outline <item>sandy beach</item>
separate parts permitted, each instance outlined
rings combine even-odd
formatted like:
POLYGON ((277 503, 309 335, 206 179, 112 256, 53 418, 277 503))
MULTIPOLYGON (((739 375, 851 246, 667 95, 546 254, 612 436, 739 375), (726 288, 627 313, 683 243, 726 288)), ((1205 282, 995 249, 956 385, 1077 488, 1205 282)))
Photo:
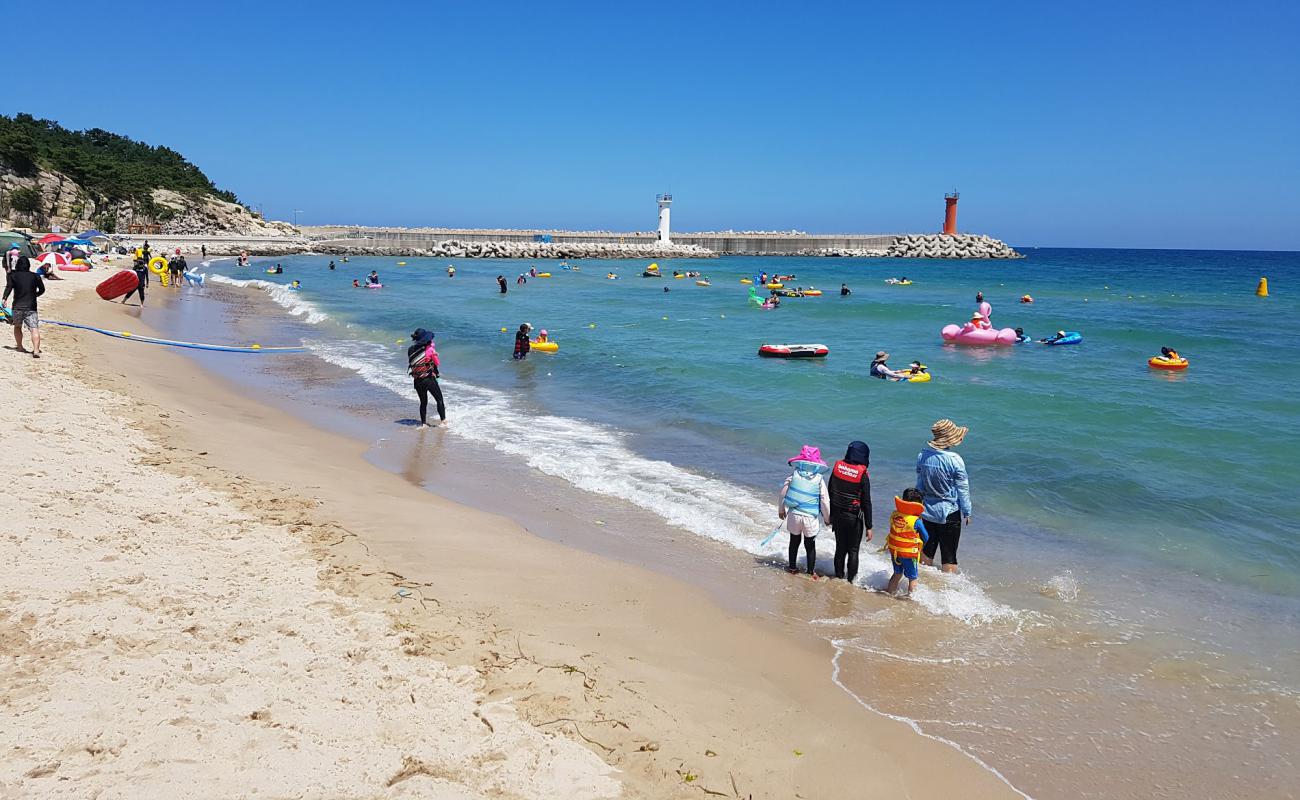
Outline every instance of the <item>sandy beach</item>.
MULTIPOLYGON (((10 366, 4 427, 12 478, 0 504, 10 525, 1 541, 6 555, 0 630, 7 661, 0 690, 0 789, 14 796, 531 797, 1010 797, 1018 793, 968 756, 865 709, 832 682, 828 644, 782 628, 779 622, 723 610, 697 589, 640 568, 538 538, 509 520, 438 498, 363 460, 364 447, 238 394, 173 351, 47 325, 44 360, 4 351, 10 366)), ((89 291, 101 271, 51 284, 42 316, 146 333, 149 312, 102 302, 89 291)), ((881 674, 882 693, 897 675, 881 674)))

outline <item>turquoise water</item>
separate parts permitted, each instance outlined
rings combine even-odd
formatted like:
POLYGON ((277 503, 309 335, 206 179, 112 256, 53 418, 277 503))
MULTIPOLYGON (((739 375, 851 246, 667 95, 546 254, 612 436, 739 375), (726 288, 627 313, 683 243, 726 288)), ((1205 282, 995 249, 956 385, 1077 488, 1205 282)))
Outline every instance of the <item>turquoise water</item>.
MULTIPOLYGON (((515 414, 550 414, 615 428, 634 452, 766 493, 782 479, 785 459, 807 441, 833 457, 854 437, 871 444, 878 505, 904 486, 932 421, 947 416, 973 429, 962 450, 971 469, 977 520, 999 520, 1044 544, 1104 556, 1130 577, 1165 571, 1236 583, 1283 597, 1300 595, 1300 547, 1289 488, 1300 479, 1300 346, 1287 324, 1300 318, 1300 255, 1288 253, 1036 249, 1023 261, 971 263, 878 259, 740 258, 662 263, 665 270, 702 269, 714 284, 638 278, 642 262, 584 262, 576 273, 546 261, 535 266, 555 276, 516 286, 514 277, 532 262, 461 262, 450 280, 441 261, 355 258, 331 274, 323 257, 283 258, 283 277, 218 261, 212 271, 232 277, 303 281, 302 292, 274 294, 299 312, 305 307, 338 341, 316 343, 393 371, 405 355, 395 343, 417 325, 435 329, 448 378, 509 394, 515 414), (977 290, 986 293, 996 327, 1020 326, 1037 338, 1064 327, 1086 336, 1081 347, 966 348, 941 343, 939 328, 968 318, 977 290), (794 284, 826 290, 821 298, 789 299, 774 312, 749 309, 739 277, 760 271, 797 274, 794 284), (891 352, 894 366, 920 358, 936 377, 929 385, 895 384, 865 378, 870 357, 878 348, 891 352), (562 350, 517 364, 510 359, 513 332, 522 320, 549 331, 562 350), (832 351, 823 362, 788 362, 755 357, 764 342, 822 342, 832 351), (1193 362, 1185 374, 1157 373, 1144 362, 1163 345, 1173 346, 1193 362), (376 291, 349 288, 372 268, 379 271, 386 288, 376 291), (1260 275, 1271 278, 1272 297, 1254 297, 1260 275), (912 286, 886 286, 884 278, 907 274, 912 286), (498 272, 510 279, 508 296, 495 291, 498 272), (847 299, 837 295, 841 281, 854 289, 847 299), (1032 306, 1016 302, 1025 292, 1035 296, 1032 306)), ((1023 545, 976 526, 966 551, 970 560, 1023 545)), ((451 416, 463 415, 455 389, 448 388, 451 416)))
MULTIPOLYGON (((774 495, 801 443, 818 444, 829 461, 856 437, 871 444, 876 529, 883 529, 891 495, 911 484, 915 457, 935 419, 949 416, 972 430, 960 450, 970 467, 976 520, 962 538, 960 577, 924 570, 913 604, 780 578, 774 585, 783 618, 804 620, 835 646, 834 676, 845 691, 982 759, 1034 796, 1069 797, 1103 771, 1112 777, 1096 796, 1293 796, 1300 779, 1291 754, 1300 722, 1300 548, 1288 491, 1300 476, 1298 345, 1289 328, 1299 313, 1300 254, 1032 249, 1024 261, 975 263, 873 259, 739 258, 661 263, 665 271, 701 269, 714 283, 638 277, 644 262, 584 262, 578 273, 539 261, 555 277, 514 284, 530 262, 462 261, 450 280, 442 260, 358 258, 330 273, 325 256, 285 258, 281 277, 221 260, 209 265, 214 288, 179 297, 223 300, 232 319, 247 311, 275 345, 303 337, 313 353, 361 380, 318 380, 302 363, 258 362, 296 382, 295 397, 354 414, 375 441, 408 436, 393 420, 415 412, 404 358, 408 334, 417 325, 437 331, 451 426, 438 441, 492 447, 514 463, 584 490, 554 501, 592 519, 611 513, 591 492, 653 512, 676 528, 725 545, 683 549, 747 566, 782 559, 785 543, 759 544, 775 523, 774 495), (1063 327, 1085 336, 1079 347, 964 348, 941 343, 939 329, 969 317, 977 290, 994 306, 993 322, 1043 336, 1063 327), (759 270, 798 274, 794 284, 826 290, 821 298, 789 299, 775 312, 750 309, 739 278, 759 270), (893 384, 865 377, 870 356, 887 349, 896 367, 920 358, 936 376, 929 384, 893 384), (512 361, 513 332, 523 320, 549 330, 561 351, 512 361), (825 361, 760 360, 755 351, 767 342, 821 342, 831 349, 825 361), (1193 362, 1184 374, 1150 371, 1145 360, 1163 345, 1173 346, 1193 362), (243 293, 215 288, 231 282, 262 290, 294 318, 266 317, 243 293), (382 274, 383 290, 349 288, 373 268, 382 274), (1270 277, 1272 298, 1253 295, 1259 276, 1270 277), (907 274, 913 286, 887 286, 884 278, 907 274), (498 272, 510 279, 508 296, 495 291, 498 272)), ((875 544, 864 547, 860 587, 881 590, 890 572, 875 544)), ((629 541, 626 548, 681 547, 651 537, 629 541)), ((819 546, 820 568, 829 571, 829 542, 819 546)))

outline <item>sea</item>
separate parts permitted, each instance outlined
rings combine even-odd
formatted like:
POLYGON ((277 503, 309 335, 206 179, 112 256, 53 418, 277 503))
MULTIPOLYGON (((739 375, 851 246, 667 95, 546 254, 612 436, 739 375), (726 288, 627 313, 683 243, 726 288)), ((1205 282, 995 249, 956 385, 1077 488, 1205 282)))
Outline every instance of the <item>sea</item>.
MULTIPOLYGON (((1300 524, 1291 505, 1300 477, 1300 253, 1026 248, 1020 261, 773 257, 662 260, 659 278, 641 277, 648 262, 459 260, 311 255, 204 262, 205 289, 184 289, 165 326, 173 334, 309 346, 308 356, 259 358, 255 369, 229 354, 193 353, 205 365, 324 424, 340 425, 374 443, 374 459, 413 479, 411 461, 431 432, 447 452, 478 453, 536 502, 561 507, 595 531, 576 544, 697 581, 739 608, 792 620, 833 645, 825 676, 851 701, 952 744, 1030 797, 1300 797, 1300 524), (762 544, 776 524, 776 494, 802 444, 817 446, 833 462, 853 439, 870 444, 876 541, 865 544, 856 586, 784 575, 785 534, 762 544), (888 560, 880 551, 894 497, 914 482, 916 457, 940 417, 971 429, 959 451, 968 466, 975 513, 961 540, 959 576, 925 568, 912 600, 887 598, 888 560), (444 431, 419 431, 405 361, 410 332, 419 326, 435 332, 450 423, 444 431), (1021 327, 1034 339, 1065 329, 1083 334, 1076 346, 967 347, 943 343, 940 328, 970 319, 977 291, 991 304, 994 327, 1021 327), (785 284, 824 292, 760 310, 748 302, 749 284, 758 275, 793 275, 785 284), (921 360, 934 377, 929 383, 891 383, 867 376, 872 354, 890 352, 893 367, 921 360), (559 351, 512 360, 513 333, 525 321, 547 332, 559 351), (760 345, 815 342, 830 348, 824 360, 758 358, 760 345), (1157 371, 1146 364, 1165 345, 1191 361, 1186 372, 1157 371), (352 288, 374 269, 383 289, 352 288), (195 309, 222 308, 221 326, 195 309), (699 270, 710 285, 672 275, 699 270), (1271 295, 1255 295, 1266 275, 1271 295), (551 277, 517 278, 533 269, 551 277)), ((450 495, 495 508, 464 479, 450 495)), ((831 574, 832 536, 818 546, 819 570, 831 574)))

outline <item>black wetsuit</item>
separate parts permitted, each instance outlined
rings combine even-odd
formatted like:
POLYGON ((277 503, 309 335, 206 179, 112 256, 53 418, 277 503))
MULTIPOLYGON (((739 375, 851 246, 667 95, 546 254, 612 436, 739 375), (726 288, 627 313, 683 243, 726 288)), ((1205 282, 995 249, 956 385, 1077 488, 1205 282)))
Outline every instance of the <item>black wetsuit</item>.
POLYGON ((498 278, 499 289, 501 294, 506 294, 508 290, 507 283, 503 276, 498 278))
POLYGON ((429 394, 433 395, 440 420, 446 420, 444 400, 438 380, 439 368, 430 361, 424 360, 425 344, 415 344, 408 348, 408 358, 409 372, 413 379, 415 389, 419 397, 421 423, 427 423, 427 408, 429 394))
POLYGON ((834 565, 836 577, 852 582, 858 573, 859 551, 865 529, 873 529, 869 474, 867 470, 870 449, 864 442, 856 441, 851 443, 844 458, 833 466, 828 483, 832 527, 836 542, 834 565))
POLYGON ((138 278, 138 287, 121 299, 123 303, 130 299, 132 295, 138 292, 140 300, 140 305, 143 306, 145 299, 145 288, 149 282, 149 271, 144 262, 138 262, 132 267, 138 278))

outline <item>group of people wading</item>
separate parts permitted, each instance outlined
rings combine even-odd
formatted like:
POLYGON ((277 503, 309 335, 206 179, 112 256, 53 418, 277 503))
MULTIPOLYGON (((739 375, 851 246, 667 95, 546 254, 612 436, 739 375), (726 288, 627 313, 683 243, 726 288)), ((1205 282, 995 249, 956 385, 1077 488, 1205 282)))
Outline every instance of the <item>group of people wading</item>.
MULTIPOLYGON (((852 582, 858 573, 860 544, 875 537, 868 465, 871 450, 864 441, 852 441, 843 458, 830 467, 822 459, 819 448, 807 445, 787 463, 795 469, 779 491, 778 514, 789 534, 788 571, 796 574, 800 544, 805 552, 807 573, 815 578, 816 537, 824 524, 830 526, 835 536, 834 576, 852 582)), ((957 572, 957 550, 963 524, 970 525, 972 510, 968 478, 964 461, 953 449, 962 442, 969 429, 942 418, 931 427, 932 438, 917 456, 915 485, 894 498, 885 547, 889 552, 893 570, 887 589, 892 595, 905 578, 909 595, 918 580, 920 564, 931 565, 938 554, 944 572, 957 572)))

